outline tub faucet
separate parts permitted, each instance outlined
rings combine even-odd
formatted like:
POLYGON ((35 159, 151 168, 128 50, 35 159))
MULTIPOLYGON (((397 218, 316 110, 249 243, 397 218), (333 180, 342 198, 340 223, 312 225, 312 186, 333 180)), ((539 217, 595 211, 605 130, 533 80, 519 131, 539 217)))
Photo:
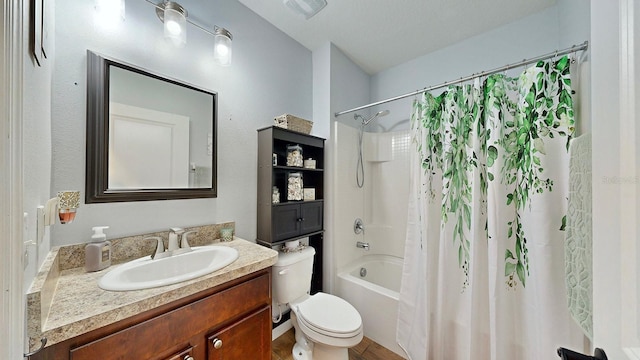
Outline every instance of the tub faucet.
POLYGON ((364 242, 358 241, 356 245, 358 249, 359 248, 363 248, 366 252, 367 250, 368 252, 370 247, 368 242, 364 242))

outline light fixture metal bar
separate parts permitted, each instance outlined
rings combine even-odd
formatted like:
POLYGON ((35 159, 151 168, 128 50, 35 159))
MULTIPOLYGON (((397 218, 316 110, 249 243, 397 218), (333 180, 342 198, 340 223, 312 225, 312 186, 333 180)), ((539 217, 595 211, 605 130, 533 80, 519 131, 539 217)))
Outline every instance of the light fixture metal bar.
POLYGON ((560 56, 588 49, 588 41, 585 41, 584 43, 560 50, 529 59, 525 59, 519 62, 507 65, 494 69, 472 74, 472 75, 455 80, 449 81, 408 93, 354 108, 334 113, 335 117, 386 103, 421 94, 430 91, 451 85, 468 81, 482 76, 486 76, 508 70, 514 68, 523 66, 556 56, 560 56))
MULTIPOLYGON (((186 21, 197 28, 198 28, 203 31, 213 36, 215 36, 215 33, 194 22, 187 18, 186 21)), ((216 27, 218 26, 213 25, 216 27)))

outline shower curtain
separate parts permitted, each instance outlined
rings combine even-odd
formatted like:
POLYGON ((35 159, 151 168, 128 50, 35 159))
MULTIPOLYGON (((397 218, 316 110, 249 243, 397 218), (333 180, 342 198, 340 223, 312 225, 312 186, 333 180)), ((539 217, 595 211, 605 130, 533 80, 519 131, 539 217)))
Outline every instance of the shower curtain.
POLYGON ((514 78, 499 73, 463 86, 451 86, 438 97, 427 93, 414 101, 411 123, 412 142, 411 189, 405 256, 400 296, 397 340, 413 360, 496 359, 553 359, 558 346, 582 349, 583 339, 567 310, 564 283, 563 245, 568 185, 568 147, 574 132, 569 58, 565 56, 555 61, 540 61, 514 78))

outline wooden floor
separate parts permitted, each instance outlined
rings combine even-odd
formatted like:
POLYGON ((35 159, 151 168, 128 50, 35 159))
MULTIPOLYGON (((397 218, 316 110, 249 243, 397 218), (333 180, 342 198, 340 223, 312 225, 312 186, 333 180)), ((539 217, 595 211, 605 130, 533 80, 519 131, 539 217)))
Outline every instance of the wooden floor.
MULTIPOLYGON (((402 360, 403 358, 389 350, 365 337, 357 346, 349 349, 349 360, 402 360)), ((292 349, 295 342, 294 330, 291 329, 272 342, 272 360, 293 360, 292 349)))

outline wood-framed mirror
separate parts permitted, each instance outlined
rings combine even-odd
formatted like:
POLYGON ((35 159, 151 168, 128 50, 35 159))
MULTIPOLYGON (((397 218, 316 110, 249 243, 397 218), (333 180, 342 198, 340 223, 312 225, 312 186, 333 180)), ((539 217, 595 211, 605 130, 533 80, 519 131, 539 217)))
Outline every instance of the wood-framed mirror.
POLYGON ((85 203, 94 203, 203 198, 217 197, 216 161, 217 93, 150 72, 144 69, 89 51, 87 57, 86 183, 85 203))

